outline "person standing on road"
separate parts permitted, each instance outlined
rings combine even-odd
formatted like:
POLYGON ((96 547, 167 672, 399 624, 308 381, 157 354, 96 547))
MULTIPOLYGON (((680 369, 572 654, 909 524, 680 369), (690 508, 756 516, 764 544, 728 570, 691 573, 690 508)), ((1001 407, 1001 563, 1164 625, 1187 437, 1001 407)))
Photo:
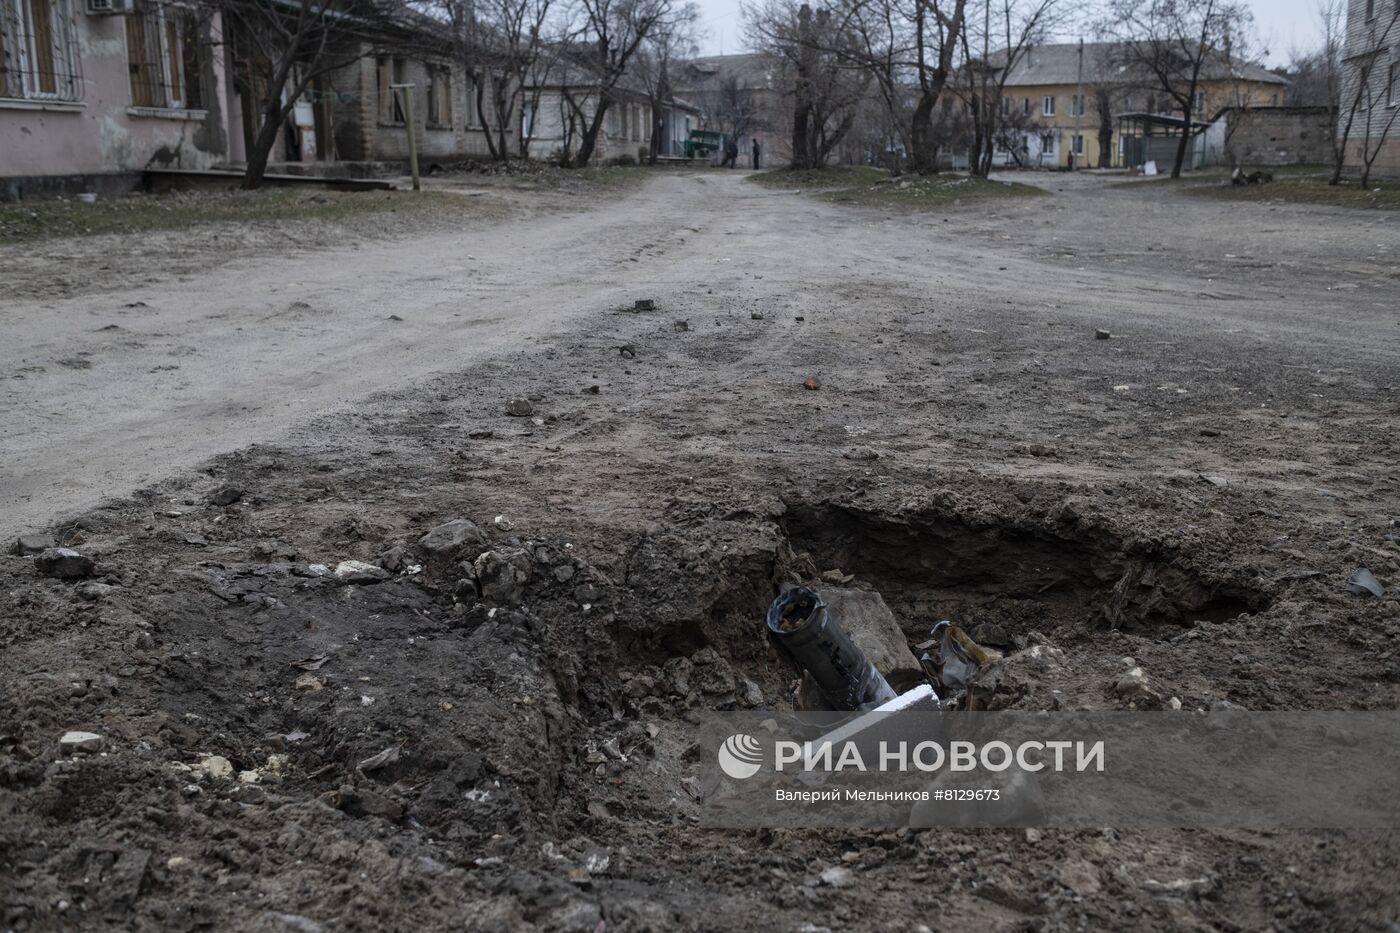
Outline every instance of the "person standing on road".
POLYGON ((736 141, 730 140, 726 142, 724 158, 721 163, 721 167, 727 166, 731 168, 737 167, 738 147, 736 141))
POLYGON ((761 150, 759 142, 755 137, 752 142, 752 168, 757 171, 760 167, 760 156, 761 150))

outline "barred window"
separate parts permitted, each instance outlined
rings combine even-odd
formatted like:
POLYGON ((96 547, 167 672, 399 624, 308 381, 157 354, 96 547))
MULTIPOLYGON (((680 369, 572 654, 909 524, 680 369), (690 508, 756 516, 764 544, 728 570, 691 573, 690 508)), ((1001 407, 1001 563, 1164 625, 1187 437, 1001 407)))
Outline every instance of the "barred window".
POLYGON ((380 56, 377 60, 378 86, 379 122, 386 124, 405 124, 404 108, 401 93, 407 93, 407 89, 395 90, 393 85, 404 83, 404 59, 397 57, 380 56))
POLYGON ((138 107, 198 110, 204 107, 200 50, 195 19, 190 12, 175 7, 159 6, 142 6, 126 19, 127 53, 132 104, 138 107))
POLYGON ((73 101, 79 100, 81 86, 74 43, 74 31, 68 0, 0 0, 0 98, 73 101))
POLYGON ((451 111, 451 70, 446 66, 428 65, 427 125, 439 128, 450 128, 452 124, 451 111))

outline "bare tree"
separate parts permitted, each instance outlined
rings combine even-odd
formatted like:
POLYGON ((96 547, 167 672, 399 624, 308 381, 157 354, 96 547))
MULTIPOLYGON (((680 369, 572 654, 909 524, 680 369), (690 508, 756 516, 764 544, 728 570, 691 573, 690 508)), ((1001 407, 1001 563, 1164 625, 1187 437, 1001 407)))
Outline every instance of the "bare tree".
MULTIPOLYGON (((1400 107, 1387 107, 1388 100, 1382 100, 1393 92, 1390 87, 1376 88, 1377 83, 1389 84, 1389 47, 1400 30, 1400 3, 1391 3, 1389 13, 1379 14, 1362 24, 1350 24, 1345 72, 1339 80, 1341 103, 1338 113, 1338 127, 1334 139, 1334 164, 1331 185, 1340 184, 1353 136, 1360 135, 1359 153, 1362 161, 1361 186, 1368 187, 1372 168, 1400 114, 1400 107), (1357 120, 1361 123, 1358 133, 1357 120)), ((1329 47, 1339 32, 1340 12, 1323 3, 1320 10, 1329 47)))
POLYGON ((654 166, 659 156, 664 110, 673 97, 670 74, 674 62, 696 54, 697 48, 694 32, 698 13, 692 5, 665 28, 658 30, 645 41, 636 56, 635 72, 646 92, 651 117, 650 122, 648 161, 654 166))
POLYGON ((1117 52, 1121 65, 1166 95, 1182 116, 1181 134, 1171 176, 1180 177, 1193 135, 1193 117, 1198 109, 1198 96, 1209 67, 1231 68, 1230 53, 1232 36, 1243 31, 1253 20, 1243 5, 1225 0, 1111 0, 1109 17, 1104 24, 1104 30, 1118 41, 1117 52))
POLYGON ((744 7, 750 41, 774 57, 791 81, 791 108, 792 169, 822 168, 855 125, 859 108, 866 102, 871 76, 860 53, 860 44, 847 19, 828 8, 813 9, 807 4, 789 0, 770 0, 765 5, 744 7))
POLYGON ((565 86, 562 96, 581 131, 578 151, 571 156, 565 147, 565 164, 585 167, 593 157, 608 110, 616 103, 619 89, 645 42, 662 33, 678 34, 682 23, 695 21, 697 14, 694 4, 680 0, 578 0, 579 23, 568 56, 569 64, 586 76, 586 85, 580 90, 565 86))
POLYGON ((208 0, 221 15, 227 41, 231 47, 235 82, 241 86, 245 95, 245 112, 254 115, 242 188, 255 189, 261 185, 273 147, 304 92, 319 77, 350 64, 370 52, 369 42, 392 32, 392 24, 383 9, 363 3, 348 11, 338 0, 208 0))
POLYGON ((964 27, 967 0, 910 0, 913 4, 913 69, 917 77, 918 97, 911 118, 911 152, 913 169, 921 175, 937 172, 937 143, 933 125, 934 110, 953 73, 955 59, 964 27))
POLYGON ((1003 118, 1012 118, 1011 108, 1003 103, 1005 87, 1014 70, 1025 58, 1033 43, 1039 43, 1054 27, 1061 6, 1058 0, 983 0, 981 14, 969 16, 962 34, 964 60, 956 90, 967 105, 971 123, 972 141, 969 151, 969 172, 982 178, 990 174, 1003 118))

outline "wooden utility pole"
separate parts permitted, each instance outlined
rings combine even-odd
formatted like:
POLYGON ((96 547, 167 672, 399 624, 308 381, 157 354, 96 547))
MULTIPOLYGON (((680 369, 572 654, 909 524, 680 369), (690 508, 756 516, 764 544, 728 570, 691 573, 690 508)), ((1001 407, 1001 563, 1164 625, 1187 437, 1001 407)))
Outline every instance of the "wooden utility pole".
POLYGON ((420 181, 416 142, 416 127, 413 106, 413 96, 412 92, 416 85, 412 83, 389 85, 395 91, 404 91, 403 96, 412 185, 414 191, 420 191, 420 181))

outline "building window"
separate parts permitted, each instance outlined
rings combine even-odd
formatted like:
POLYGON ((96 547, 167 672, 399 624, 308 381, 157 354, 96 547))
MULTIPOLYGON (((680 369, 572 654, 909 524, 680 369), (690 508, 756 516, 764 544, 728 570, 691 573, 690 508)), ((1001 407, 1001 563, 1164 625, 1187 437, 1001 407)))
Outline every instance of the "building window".
POLYGON ((0 0, 0 97, 43 100, 76 101, 80 99, 74 42, 67 0, 0 0))
POLYGON ((1023 99, 1022 111, 1024 115, 1029 115, 1031 111, 1031 103, 1028 97, 1023 99))
POLYGON ((1053 96, 1045 96, 1043 99, 1043 116, 1055 116, 1056 110, 1056 98, 1053 96))
POLYGON ((470 129, 480 128, 482 124, 481 115, 481 101, 478 97, 479 92, 484 95, 484 89, 481 85, 481 79, 476 75, 468 74, 464 80, 465 88, 465 126, 470 129))
POLYGON ((1085 115, 1085 99, 1083 95, 1072 95, 1071 106, 1071 116, 1081 116, 1085 115))
POLYGON ((1005 117, 1010 116, 1012 104, 1010 97, 1003 96, 1000 101, 1000 115, 1005 117))
POLYGON ((1072 138, 1073 153, 1077 156, 1083 156, 1084 152, 1084 136, 1080 134, 1075 134, 1072 138))
POLYGON ((533 101, 527 101, 522 105, 521 128, 521 133, 522 139, 528 139, 533 136, 535 123, 536 113, 538 105, 533 101))
POLYGON ((1198 91, 1193 95, 1192 102, 1192 108, 1194 112, 1201 112, 1204 108, 1204 101, 1203 92, 1198 91))
POLYGON ((450 102, 451 98, 451 69, 445 66, 428 65, 427 108, 426 121, 428 126, 436 128, 451 128, 452 122, 450 102))
POLYGON ((1045 133, 1041 135, 1041 148, 1043 153, 1053 154, 1055 147, 1055 138, 1053 133, 1045 133))
POLYGON ((1365 19, 1369 21, 1375 18, 1375 0, 1366 0, 1365 11, 1365 19))
POLYGON ((409 91, 405 88, 395 90, 394 85, 404 84, 405 64, 404 59, 400 57, 381 56, 377 59, 379 122, 384 124, 401 125, 405 123, 403 99, 402 95, 409 91))
POLYGON ((137 107, 198 110, 204 107, 200 48, 194 15, 178 7, 154 5, 140 7, 126 18, 127 61, 132 105, 137 107))

